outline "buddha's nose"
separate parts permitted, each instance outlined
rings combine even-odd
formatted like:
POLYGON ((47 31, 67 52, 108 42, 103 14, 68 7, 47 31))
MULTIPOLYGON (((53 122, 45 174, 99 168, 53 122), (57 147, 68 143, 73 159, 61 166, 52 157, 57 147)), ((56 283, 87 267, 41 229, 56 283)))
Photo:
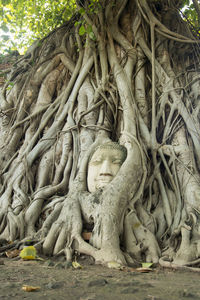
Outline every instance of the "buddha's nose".
POLYGON ((108 160, 104 160, 101 166, 100 173, 100 175, 105 175, 112 176, 112 174, 110 164, 108 160))

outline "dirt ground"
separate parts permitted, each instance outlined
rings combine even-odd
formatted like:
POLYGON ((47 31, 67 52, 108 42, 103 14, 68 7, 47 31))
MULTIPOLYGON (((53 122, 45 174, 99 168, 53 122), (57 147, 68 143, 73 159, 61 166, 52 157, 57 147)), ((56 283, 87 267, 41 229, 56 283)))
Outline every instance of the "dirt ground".
POLYGON ((75 269, 63 261, 45 259, 44 261, 28 261, 4 258, 0 258, 0 300, 9 299, 19 300, 26 299, 33 300, 31 299, 66 300, 119 300, 159 300, 200 299, 200 292, 199 285, 200 273, 177 271, 155 267, 152 272, 142 273, 130 268, 122 270, 111 269, 98 265, 94 265, 91 260, 86 259, 78 260, 84 268, 80 269, 75 269), (28 292, 21 288, 26 285, 40 288, 36 291, 28 292))

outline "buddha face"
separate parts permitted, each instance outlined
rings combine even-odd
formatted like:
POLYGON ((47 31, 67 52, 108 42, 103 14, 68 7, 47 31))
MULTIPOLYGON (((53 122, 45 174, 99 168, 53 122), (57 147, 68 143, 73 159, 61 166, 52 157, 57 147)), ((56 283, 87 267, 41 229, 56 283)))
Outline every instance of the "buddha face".
POLYGON ((99 189, 103 188, 109 183, 110 183, 115 176, 118 172, 122 164, 125 159, 126 154, 119 148, 120 146, 117 148, 112 146, 112 144, 108 144, 108 146, 103 145, 96 150, 92 156, 88 166, 88 175, 87 180, 88 188, 89 192, 94 192, 99 189))

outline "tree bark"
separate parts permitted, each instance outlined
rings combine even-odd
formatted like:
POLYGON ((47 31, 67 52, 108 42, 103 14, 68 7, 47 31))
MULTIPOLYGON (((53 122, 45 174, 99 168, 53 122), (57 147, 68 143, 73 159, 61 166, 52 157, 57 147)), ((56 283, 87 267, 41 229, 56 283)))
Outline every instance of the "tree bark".
POLYGON ((74 17, 64 25, 51 33, 16 63, 10 78, 15 84, 9 91, 7 82, 2 89, 0 107, 1 168, 0 195, 0 237, 10 241, 32 239, 42 244, 42 252, 47 255, 57 255, 63 252, 70 261, 75 250, 93 257, 97 263, 106 264, 112 260, 123 264, 130 264, 147 261, 166 263, 166 255, 172 264, 186 265, 197 263, 200 254, 199 241, 199 174, 200 170, 199 107, 199 89, 200 83, 198 49, 198 42, 178 12, 180 1, 164 1, 128 0, 105 3, 103 0, 90 6, 86 1, 82 8, 84 12, 79 14, 77 3, 77 16, 81 24, 76 26, 74 17), (127 157, 116 176, 105 188, 89 193, 87 186, 87 173, 88 163, 97 146, 112 141, 124 145, 127 150, 127 157), (79 35, 79 26, 85 26, 85 35, 79 35), (83 231, 89 231, 90 239, 85 241, 83 231))

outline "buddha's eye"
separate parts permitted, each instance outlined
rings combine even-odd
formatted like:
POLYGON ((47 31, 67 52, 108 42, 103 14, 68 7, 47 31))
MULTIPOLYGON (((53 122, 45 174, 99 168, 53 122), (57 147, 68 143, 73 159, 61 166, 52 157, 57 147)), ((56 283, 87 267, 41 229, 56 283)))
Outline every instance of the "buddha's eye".
POLYGON ((111 163, 121 165, 122 163, 120 159, 115 159, 111 161, 113 162, 111 163))
POLYGON ((98 158, 90 161, 90 165, 97 165, 102 163, 102 159, 98 158))

